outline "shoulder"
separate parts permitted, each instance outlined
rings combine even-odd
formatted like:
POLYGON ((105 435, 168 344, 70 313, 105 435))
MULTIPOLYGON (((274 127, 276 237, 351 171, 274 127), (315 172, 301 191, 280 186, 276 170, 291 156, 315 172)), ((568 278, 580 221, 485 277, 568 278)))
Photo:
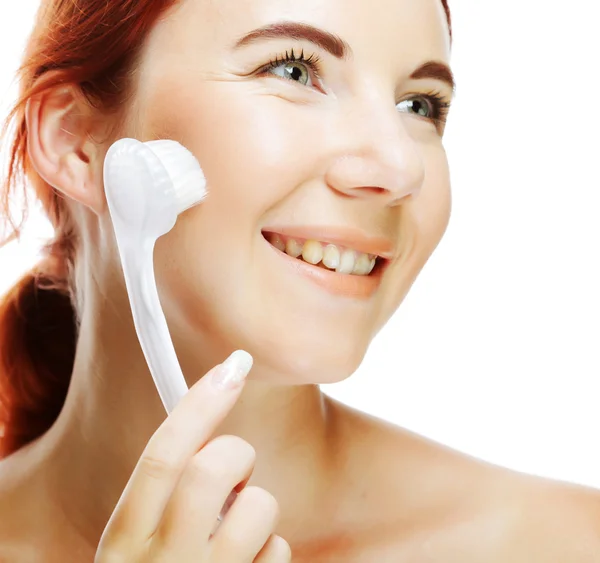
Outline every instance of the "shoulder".
POLYGON ((598 491, 569 484, 523 475, 498 468, 473 487, 480 499, 465 505, 457 502, 457 510, 449 513, 452 517, 447 521, 435 526, 430 545, 435 561, 454 561, 464 563, 534 563, 600 563, 600 496, 598 491))
POLYGON ((389 530, 386 540, 389 549, 409 560, 422 560, 469 563, 473 562, 500 563, 600 563, 600 491, 575 485, 527 475, 482 461, 339 403, 333 403, 332 407, 345 448, 345 460, 351 468, 352 484, 361 503, 362 515, 380 528, 389 530))
POLYGON ((600 563, 600 491, 582 486, 525 475, 516 474, 512 476, 505 489, 508 495, 503 508, 509 516, 508 549, 518 550, 533 560, 550 563, 561 563, 566 560, 572 563, 600 563))

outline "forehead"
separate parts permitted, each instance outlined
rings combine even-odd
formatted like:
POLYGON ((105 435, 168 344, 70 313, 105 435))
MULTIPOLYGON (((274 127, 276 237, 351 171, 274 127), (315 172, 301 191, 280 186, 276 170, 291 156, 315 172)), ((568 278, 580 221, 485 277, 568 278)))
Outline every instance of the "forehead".
POLYGON ((215 43, 234 40, 254 29, 275 22, 284 20, 297 21, 318 26, 338 35, 348 42, 357 55, 381 55, 392 49, 396 56, 421 59, 449 60, 450 42, 447 21, 441 0, 213 0, 181 0, 168 24, 177 27, 179 32, 192 32, 196 34, 208 34, 215 43))

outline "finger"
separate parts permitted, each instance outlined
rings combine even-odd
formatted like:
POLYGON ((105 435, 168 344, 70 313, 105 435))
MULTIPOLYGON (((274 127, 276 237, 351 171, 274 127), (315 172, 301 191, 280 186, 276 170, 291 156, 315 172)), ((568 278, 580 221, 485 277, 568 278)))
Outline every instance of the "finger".
POLYGON ((252 563, 290 563, 292 560, 292 553, 291 548, 288 542, 280 536, 272 534, 263 548, 258 554, 252 563))
POLYGON ((192 387, 150 439, 130 478, 104 532, 109 536, 121 537, 124 533, 127 544, 136 545, 152 536, 159 523, 168 500, 190 458, 203 447, 237 401, 243 387, 243 381, 252 364, 252 357, 245 352, 236 351, 225 362, 214 368, 192 387), (232 389, 221 389, 215 383, 217 375, 231 374, 241 380, 238 386, 232 389))
POLYGON ((205 549, 218 516, 228 496, 236 485, 248 479, 254 467, 256 452, 250 444, 237 436, 222 435, 214 439, 192 458, 168 502, 161 521, 152 540, 157 545, 152 552, 165 553, 174 560, 184 562, 190 554, 195 554, 195 562, 205 549))
POLYGON ((211 553, 216 561, 252 561, 265 545, 276 526, 279 518, 279 506, 272 494, 259 487, 249 486, 240 492, 235 502, 209 542, 211 553))

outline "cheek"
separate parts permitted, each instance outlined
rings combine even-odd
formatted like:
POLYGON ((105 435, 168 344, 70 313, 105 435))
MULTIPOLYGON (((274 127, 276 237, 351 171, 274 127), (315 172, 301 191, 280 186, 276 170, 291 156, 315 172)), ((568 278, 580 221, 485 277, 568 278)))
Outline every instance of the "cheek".
MULTIPOLYGON (((274 206, 300 184, 306 181, 313 153, 317 153, 310 135, 312 125, 308 112, 284 100, 258 92, 249 83, 225 82, 204 82, 193 88, 187 86, 185 95, 181 90, 174 100, 170 95, 170 111, 161 113, 162 124, 157 130, 165 130, 192 151, 198 158, 208 181, 213 206, 221 202, 228 210, 229 217, 239 209, 241 218, 249 218, 274 206)), ((159 107, 167 106, 159 103, 159 107)))
POLYGON ((410 241, 410 279, 414 281, 440 242, 448 226, 451 210, 451 196, 449 172, 445 153, 441 147, 432 153, 427 160, 427 178, 417 199, 410 203, 406 211, 408 234, 410 241))
POLYGON ((376 325, 379 329, 387 322, 392 314, 397 310, 425 265, 440 242, 448 226, 451 210, 451 190, 449 172, 446 154, 441 146, 425 154, 426 180, 418 197, 413 201, 406 203, 399 219, 403 251, 405 255, 394 268, 389 279, 390 285, 384 293, 384 297, 376 325))
POLYGON ((429 158, 430 163, 427 167, 427 179, 419 199, 416 203, 416 209, 415 213, 420 223, 416 226, 423 240, 423 251, 428 257, 435 250, 446 230, 449 222, 452 204, 451 195, 450 177, 447 156, 441 145, 431 151, 429 158))

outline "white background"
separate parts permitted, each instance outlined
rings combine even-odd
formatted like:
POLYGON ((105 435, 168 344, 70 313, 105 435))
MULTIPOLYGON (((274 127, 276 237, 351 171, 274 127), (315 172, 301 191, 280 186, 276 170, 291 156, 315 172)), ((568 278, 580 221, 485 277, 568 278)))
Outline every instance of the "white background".
MULTIPOLYGON (((452 0, 454 40, 452 63, 459 87, 444 141, 450 161, 453 190, 453 213, 447 233, 397 314, 377 338, 359 371, 348 380, 322 389, 345 402, 475 456, 522 471, 600 487, 600 267, 600 167, 600 116, 598 97, 600 93, 600 39, 597 4, 589 0, 571 0, 568 5, 540 0, 452 0)), ((3 1, 0 10, 0 100, 4 110, 16 93, 12 79, 39 0, 3 1)), ((43 219, 33 217, 23 243, 0 249, 0 293, 6 290, 35 260, 39 237, 50 233, 43 219)))

